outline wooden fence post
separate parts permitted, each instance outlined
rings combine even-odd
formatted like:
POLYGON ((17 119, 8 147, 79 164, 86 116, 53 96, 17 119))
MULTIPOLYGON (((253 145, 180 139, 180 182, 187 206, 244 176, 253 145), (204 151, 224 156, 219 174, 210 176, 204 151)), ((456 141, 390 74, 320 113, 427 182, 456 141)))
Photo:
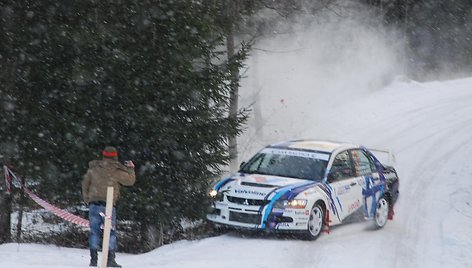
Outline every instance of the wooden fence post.
POLYGON ((109 186, 107 189, 106 211, 105 215, 105 219, 104 221, 105 223, 103 235, 102 254, 102 263, 101 267, 103 268, 107 267, 107 263, 109 246, 110 235, 112 220, 113 198, 113 187, 109 186))

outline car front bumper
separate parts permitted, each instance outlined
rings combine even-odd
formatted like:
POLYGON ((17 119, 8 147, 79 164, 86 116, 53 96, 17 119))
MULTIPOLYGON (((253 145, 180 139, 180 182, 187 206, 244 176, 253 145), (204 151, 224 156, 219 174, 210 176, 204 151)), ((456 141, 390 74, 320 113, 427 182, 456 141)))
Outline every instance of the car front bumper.
POLYGON ((283 230, 287 231, 306 230, 307 228, 310 210, 304 209, 290 209, 272 208, 271 210, 269 205, 261 206, 251 206, 227 202, 215 202, 210 209, 210 213, 207 214, 207 219, 212 222, 232 227, 259 230, 283 230))

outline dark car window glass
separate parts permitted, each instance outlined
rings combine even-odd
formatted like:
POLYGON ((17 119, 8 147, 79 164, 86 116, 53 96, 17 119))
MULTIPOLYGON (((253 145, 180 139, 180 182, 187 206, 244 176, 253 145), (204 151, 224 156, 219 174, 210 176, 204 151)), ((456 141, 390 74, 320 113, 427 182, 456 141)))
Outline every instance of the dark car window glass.
POLYGON ((356 176, 363 176, 368 175, 373 173, 372 166, 372 164, 369 158, 365 153, 364 151, 360 150, 352 150, 351 153, 352 153, 352 157, 354 164, 356 176))
POLYGON ((337 155, 333 161, 333 163, 330 172, 330 180, 334 181, 347 178, 354 177, 353 171, 348 151, 343 151, 337 155))
POLYGON ((367 156, 370 163, 370 165, 372 172, 376 172, 377 170, 376 164, 375 163, 374 158, 371 152, 362 151, 367 155, 367 156))
POLYGON ((255 155, 247 164, 243 166, 240 172, 254 174, 260 174, 296 178, 316 181, 321 180, 324 176, 327 164, 328 155, 322 159, 313 157, 310 153, 299 152, 295 151, 281 153, 276 150, 265 150, 255 155))
POLYGON ((251 172, 259 170, 261 167, 263 168, 268 166, 268 158, 264 157, 264 155, 262 154, 256 154, 245 166, 241 167, 244 168, 241 170, 245 170, 251 172))

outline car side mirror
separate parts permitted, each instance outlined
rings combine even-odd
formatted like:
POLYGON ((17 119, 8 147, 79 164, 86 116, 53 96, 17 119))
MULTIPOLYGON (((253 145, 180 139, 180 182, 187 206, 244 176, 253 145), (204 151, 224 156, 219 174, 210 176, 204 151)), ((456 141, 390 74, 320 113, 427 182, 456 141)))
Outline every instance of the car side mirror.
POLYGON ((239 167, 240 168, 241 168, 247 163, 245 161, 241 162, 241 163, 239 167))

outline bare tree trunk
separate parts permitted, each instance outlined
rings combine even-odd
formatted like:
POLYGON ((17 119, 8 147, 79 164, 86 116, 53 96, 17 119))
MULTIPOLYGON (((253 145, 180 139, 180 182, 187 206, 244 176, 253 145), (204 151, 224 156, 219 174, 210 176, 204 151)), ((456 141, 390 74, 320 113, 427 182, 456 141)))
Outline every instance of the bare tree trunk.
MULTIPOLYGON (((24 209, 25 199, 25 195, 23 189, 21 189, 20 194, 19 206, 18 219, 17 225, 16 242, 21 242, 22 226, 22 222, 24 209)), ((22 185, 25 185, 25 182, 23 177, 22 176, 21 181, 22 185)))
POLYGON ((2 191, 0 194, 0 244, 2 243, 6 243, 11 242, 11 219, 10 217, 12 209, 11 206, 11 194, 6 192, 7 191, 2 191))
MULTIPOLYGON (((226 37, 227 55, 228 60, 232 59, 234 55, 235 48, 234 39, 234 30, 233 19, 235 15, 236 8, 235 1, 227 0, 226 2, 227 14, 226 14, 230 23, 230 28, 226 37)), ((238 111, 238 100, 239 90, 238 85, 239 69, 236 67, 232 67, 230 70, 231 74, 230 89, 230 106, 229 117, 234 119, 237 115, 238 111)), ((233 137, 229 137, 229 153, 231 158, 230 163, 230 172, 234 172, 238 170, 239 166, 238 161, 238 156, 237 137, 235 136, 233 137)))
POLYGON ((146 250, 144 251, 149 251, 164 245, 165 239, 164 227, 162 223, 154 224, 147 223, 141 222, 140 227, 139 226, 140 230, 141 239, 140 241, 142 245, 141 246, 146 250))
POLYGON ((260 97, 260 93, 261 87, 259 81, 259 76, 257 67, 258 65, 258 57, 256 52, 252 57, 253 61, 253 72, 254 76, 253 81, 253 88, 256 89, 256 93, 255 93, 253 98, 254 100, 254 121, 255 133, 256 137, 260 140, 264 140, 264 135, 263 128, 264 120, 262 115, 260 97))
MULTIPOLYGON (((237 115, 238 109, 238 100, 239 90, 238 86, 237 81, 239 75, 239 71, 236 69, 231 69, 232 74, 231 75, 232 79, 231 83, 230 102, 230 112, 229 116, 234 119, 237 115)), ((233 172, 237 170, 239 165, 238 164, 238 155, 237 138, 238 137, 234 136, 229 138, 229 153, 231 157, 230 166, 230 171, 233 172)), ((234 37, 231 33, 227 38, 228 58, 232 57, 234 53, 234 37)))
POLYGON ((164 243, 164 234, 163 230, 162 223, 158 223, 160 224, 157 226, 153 224, 152 225, 148 225, 146 229, 146 236, 144 240, 147 242, 147 250, 151 250, 163 245, 164 243))
MULTIPOLYGON (((409 10, 408 9, 408 0, 405 0, 404 5, 404 17, 405 15, 404 22, 404 34, 405 42, 404 40, 405 46, 405 51, 408 51, 409 47, 409 43, 408 39, 409 39, 408 29, 408 25, 409 21, 408 14, 409 10)), ((409 70, 409 62, 408 60, 404 60, 404 74, 405 76, 408 74, 409 70)))

